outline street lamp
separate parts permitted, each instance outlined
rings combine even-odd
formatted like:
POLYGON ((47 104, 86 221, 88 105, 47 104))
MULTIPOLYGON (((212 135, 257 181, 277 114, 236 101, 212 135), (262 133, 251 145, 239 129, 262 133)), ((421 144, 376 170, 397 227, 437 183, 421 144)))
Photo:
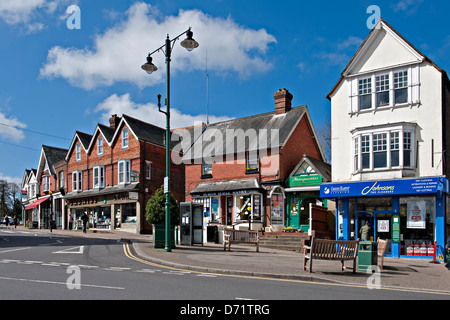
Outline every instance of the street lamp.
POLYGON ((162 111, 160 108, 160 102, 161 96, 158 94, 158 110, 166 115, 166 176, 164 180, 164 191, 166 195, 165 210, 165 252, 171 252, 170 237, 170 169, 170 103, 170 63, 173 46, 178 39, 186 33, 187 38, 180 43, 182 47, 186 48, 189 51, 191 51, 200 45, 193 38, 193 34, 190 28, 185 31, 173 39, 170 39, 168 34, 164 45, 148 54, 146 63, 140 67, 149 74, 150 74, 159 69, 152 63, 152 55, 157 52, 161 51, 164 53, 166 60, 166 96, 166 111, 162 111))

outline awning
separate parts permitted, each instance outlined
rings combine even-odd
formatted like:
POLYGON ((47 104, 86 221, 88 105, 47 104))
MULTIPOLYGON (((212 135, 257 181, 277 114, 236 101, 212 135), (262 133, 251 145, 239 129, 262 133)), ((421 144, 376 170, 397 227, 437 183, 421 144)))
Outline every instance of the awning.
POLYGON ((191 196, 215 196, 236 194, 249 193, 259 193, 263 190, 256 179, 241 179, 239 180, 233 180, 214 182, 209 182, 199 183, 191 192, 191 196))
POLYGON ((50 198, 50 196, 47 196, 47 197, 39 199, 33 203, 27 206, 24 210, 28 210, 36 208, 36 207, 42 203, 50 198))

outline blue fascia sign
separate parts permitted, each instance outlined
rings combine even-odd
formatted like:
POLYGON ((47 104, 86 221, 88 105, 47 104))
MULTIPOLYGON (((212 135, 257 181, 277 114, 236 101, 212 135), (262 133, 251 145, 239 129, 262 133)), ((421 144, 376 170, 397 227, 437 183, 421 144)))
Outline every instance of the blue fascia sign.
POLYGON ((412 194, 414 195, 436 193, 447 193, 448 188, 447 184, 448 182, 445 177, 428 177, 426 178, 408 178, 393 180, 378 180, 341 183, 329 183, 321 184, 320 189, 320 197, 325 198, 351 197, 370 196, 386 196, 412 194))

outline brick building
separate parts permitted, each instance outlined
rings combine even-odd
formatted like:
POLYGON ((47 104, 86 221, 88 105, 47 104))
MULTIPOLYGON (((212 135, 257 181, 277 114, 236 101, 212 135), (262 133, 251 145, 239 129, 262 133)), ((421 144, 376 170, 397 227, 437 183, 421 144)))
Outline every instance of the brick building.
MULTIPOLYGON (((139 233, 151 231, 151 227, 145 220, 145 205, 148 200, 163 183, 165 172, 165 146, 164 142, 165 130, 126 115, 120 117, 113 115, 110 119, 110 127, 98 124, 93 135, 80 132, 76 132, 66 155, 67 168, 65 201, 68 209, 68 217, 64 226, 68 227, 71 220, 74 230, 80 227, 78 220, 84 211, 88 213, 91 227, 101 229, 119 228, 139 233)), ((178 201, 184 201, 184 167, 175 165, 170 167, 173 178, 171 182, 171 190, 178 201)))
POLYGON ((324 162, 324 156, 316 136, 312 122, 306 106, 291 107, 292 95, 287 89, 280 89, 274 94, 275 111, 213 124, 181 129, 175 132, 179 135, 184 155, 182 160, 185 165, 185 195, 186 201, 203 202, 205 222, 226 225, 238 224, 242 227, 258 230, 270 226, 284 227, 286 222, 284 189, 287 178, 305 154, 324 162))

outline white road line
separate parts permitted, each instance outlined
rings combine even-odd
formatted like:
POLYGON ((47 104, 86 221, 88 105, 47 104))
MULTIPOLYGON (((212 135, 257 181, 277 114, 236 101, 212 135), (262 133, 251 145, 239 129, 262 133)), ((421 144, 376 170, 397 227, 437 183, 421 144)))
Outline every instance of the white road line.
MULTIPOLYGON (((67 286, 67 282, 60 282, 41 280, 28 279, 16 278, 0 277, 1 280, 6 280, 19 281, 30 282, 41 283, 54 284, 67 286)), ((107 289, 123 290, 126 288, 120 287, 104 286, 88 284, 79 284, 83 287, 89 287, 107 289)))
POLYGON ((21 248, 9 249, 1 251, 0 250, 0 254, 3 253, 18 251, 24 250, 31 249, 31 247, 25 247, 21 248))

